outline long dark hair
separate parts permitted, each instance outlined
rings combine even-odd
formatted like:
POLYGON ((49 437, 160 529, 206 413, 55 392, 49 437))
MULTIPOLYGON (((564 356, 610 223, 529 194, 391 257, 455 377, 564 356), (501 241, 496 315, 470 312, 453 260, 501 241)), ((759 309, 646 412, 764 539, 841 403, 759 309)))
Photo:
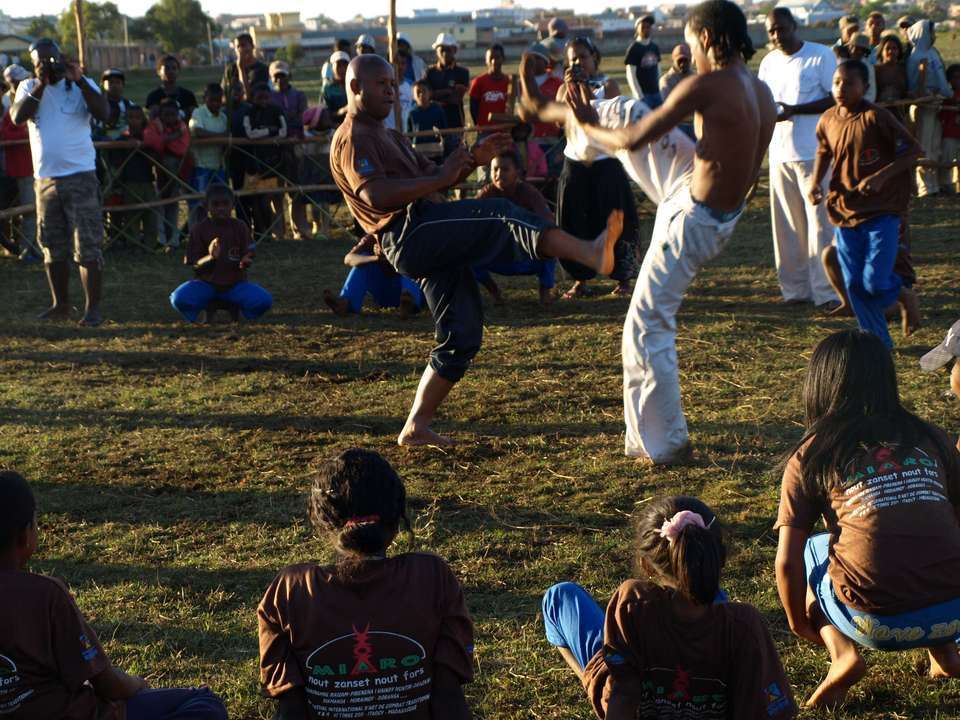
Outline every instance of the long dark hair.
POLYGON ((708 0, 692 8, 687 18, 687 23, 693 32, 698 34, 703 29, 708 29, 713 36, 714 59, 719 64, 726 64, 738 56, 748 62, 756 52, 747 28, 746 17, 738 6, 728 0, 708 0))
POLYGON ((860 330, 845 330, 830 335, 819 343, 811 356, 802 390, 806 429, 803 438, 791 452, 791 456, 808 443, 801 456, 802 480, 809 492, 826 494, 842 485, 843 468, 860 452, 881 443, 892 443, 908 447, 925 440, 932 441, 941 458, 948 459, 951 455, 942 438, 931 426, 906 409, 901 403, 893 360, 887 348, 876 335, 860 330))
POLYGON ((636 520, 636 571, 644 575, 654 571, 653 583, 672 588, 682 596, 694 603, 702 605, 712 604, 720 590, 720 575, 726 560, 726 550, 721 526, 714 512, 698 498, 684 496, 657 498, 648 504, 636 520), (676 514, 685 510, 698 514, 706 526, 687 525, 672 543, 660 533, 664 522, 670 521, 676 514))

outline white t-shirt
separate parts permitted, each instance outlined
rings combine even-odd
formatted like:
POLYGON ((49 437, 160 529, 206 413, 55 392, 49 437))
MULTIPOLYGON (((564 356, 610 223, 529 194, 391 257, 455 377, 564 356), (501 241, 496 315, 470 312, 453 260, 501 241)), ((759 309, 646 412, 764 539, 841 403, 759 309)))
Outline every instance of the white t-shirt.
MULTIPOLYGON (((412 86, 409 81, 405 80, 398 85, 398 89, 397 100, 401 109, 401 126, 400 131, 403 132, 407 126, 407 121, 414 102, 413 95, 412 86)), ((395 116, 392 110, 387 116, 383 125, 389 129, 394 129, 395 116)))
MULTIPOLYGON (((567 144, 564 149, 564 156, 574 161, 583 162, 593 162, 610 157, 595 147, 590 146, 590 142, 579 126, 575 125, 566 128, 567 144)), ((591 103, 597 108, 597 102, 605 100, 607 76, 603 75, 591 84, 591 89, 594 99, 591 103)))
MULTIPOLYGON (((45 88, 37 112, 28 123, 29 137, 35 178, 54 178, 95 170, 96 157, 91 135, 91 116, 79 87, 71 81, 69 91, 65 79, 45 88)), ((31 78, 19 84, 15 100, 19 101, 34 90, 39 84, 39 79, 31 78)), ((100 89, 88 78, 84 77, 82 82, 87 82, 100 93, 100 89)))
MULTIPOLYGON (((758 76, 770 89, 776 102, 791 105, 808 103, 831 95, 833 74, 836 68, 836 59, 832 50, 824 45, 805 41, 801 48, 792 55, 786 55, 780 50, 773 50, 764 57, 759 68, 758 76)), ((769 148, 769 163, 814 160, 817 151, 816 128, 820 115, 816 114, 794 115, 788 120, 776 123, 769 148)))

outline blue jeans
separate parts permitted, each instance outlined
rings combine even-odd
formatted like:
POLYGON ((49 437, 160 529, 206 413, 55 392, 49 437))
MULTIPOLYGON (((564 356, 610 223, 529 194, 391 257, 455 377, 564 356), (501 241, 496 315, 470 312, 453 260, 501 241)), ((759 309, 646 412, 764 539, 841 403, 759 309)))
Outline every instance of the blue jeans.
POLYGON ((202 280, 190 280, 177 287, 170 295, 170 303, 188 322, 196 322, 198 315, 215 299, 237 306, 246 319, 255 320, 272 308, 272 297, 266 290, 255 284, 245 281, 241 281, 225 291, 219 292, 212 284, 202 280))
POLYGON ((893 347, 884 312, 887 307, 897 300, 903 283, 893 270, 898 250, 900 221, 899 216, 890 214, 877 217, 850 228, 836 227, 835 232, 838 258, 851 306, 861 328, 878 336, 889 349, 893 347))
POLYGON ((352 312, 360 313, 365 296, 369 292, 380 307, 397 307, 400 303, 401 292, 405 291, 412 296, 419 311, 424 305, 424 296, 418 285, 408 278, 395 274, 391 276, 385 273, 376 262, 352 268, 345 281, 340 293, 340 297, 347 299, 352 312))
POLYGON ((141 692, 126 701, 126 720, 227 720, 228 716, 223 703, 209 688, 185 689, 149 689, 141 692))
POLYGON ((830 534, 822 533, 810 537, 806 544, 804 559, 808 581, 821 609, 831 624, 853 641, 865 647, 882 650, 903 650, 941 645, 960 639, 960 598, 896 615, 878 615, 857 610, 846 605, 836 596, 828 570, 830 534))
POLYGON ((495 263, 481 267, 477 267, 473 269, 474 276, 478 282, 483 283, 489 280, 491 273, 508 276, 537 275, 541 289, 552 289, 555 285, 556 259, 551 259, 539 260, 528 259, 506 263, 495 263))
POLYGON ((661 92, 658 91, 654 93, 644 93, 642 97, 643 101, 652 111, 663 104, 663 100, 661 92))

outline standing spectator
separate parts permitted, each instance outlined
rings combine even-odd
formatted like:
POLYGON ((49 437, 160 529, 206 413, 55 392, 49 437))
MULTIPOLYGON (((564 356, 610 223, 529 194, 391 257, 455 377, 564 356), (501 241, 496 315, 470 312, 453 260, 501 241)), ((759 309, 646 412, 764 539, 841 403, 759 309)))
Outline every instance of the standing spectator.
POLYGON ((793 304, 813 301, 818 306, 838 301, 819 260, 823 250, 831 244, 832 231, 825 205, 813 206, 807 197, 817 149, 816 126, 822 112, 833 106, 832 78, 836 65, 834 54, 826 46, 800 40, 792 13, 786 8, 776 8, 767 16, 767 32, 774 49, 764 57, 759 69, 759 78, 768 85, 779 108, 778 119, 769 149, 771 217, 777 273, 784 301, 793 304))
POLYGON ((914 20, 908 14, 897 19, 896 26, 903 44, 904 56, 905 58, 909 56, 912 50, 912 44, 908 36, 908 29, 914 24, 914 20))
MULTIPOLYGON (((285 117, 288 137, 302 138, 304 134, 303 116, 307 109, 307 99, 304 92, 296 89, 291 85, 289 65, 282 61, 273 61, 270 66, 270 75, 273 80, 275 90, 271 92, 271 103, 281 108, 285 117)), ((307 223, 305 199, 295 190, 286 195, 290 210, 291 225, 298 239, 309 238, 312 234, 307 223)), ((301 182, 301 145, 296 146, 286 146, 282 148, 283 164, 283 173, 292 184, 297 185, 301 182)), ((283 211, 283 203, 278 196, 278 203, 283 211)))
MULTIPOLYGON (((328 84, 332 83, 334 79, 334 62, 329 58, 323 65, 321 69, 321 94, 328 84)), ((344 53, 347 57, 347 62, 349 62, 350 41, 345 39, 337 39, 334 48, 331 58, 338 53, 344 53)))
MULTIPOLYGON (((155 182, 155 168, 150 149, 145 147, 130 156, 120 170, 121 188, 121 197, 123 204, 136 204, 154 202, 158 198, 155 182)), ((137 238, 147 247, 152 247, 158 240, 158 232, 161 216, 156 207, 128 212, 121 215, 120 227, 118 235, 122 241, 137 238)), ((147 120, 143 108, 132 103, 127 110, 128 127, 122 137, 137 142, 143 143, 147 120)))
POLYGON ((876 100, 876 81, 874 65, 869 60, 871 49, 870 39, 864 33, 857 33, 852 37, 848 46, 849 54, 849 59, 859 60, 865 64, 868 74, 868 83, 865 95, 864 100, 873 104, 876 100))
POLYGON ((376 44, 372 35, 368 34, 361 34, 357 39, 354 46, 356 55, 371 54, 376 54, 376 44))
POLYGON ((408 36, 402 32, 397 32, 397 39, 398 50, 402 53, 406 52, 410 58, 405 70, 405 76, 412 86, 416 81, 426 77, 427 70, 427 66, 424 60, 414 53, 408 36))
POLYGON ((396 116, 394 112, 389 113, 384 122, 385 127, 402 131, 406 127, 410 112, 413 106, 413 90, 412 85, 406 78, 406 69, 411 61, 408 53, 399 50, 396 57, 396 66, 397 74, 400 80, 397 86, 396 102, 400 109, 400 127, 396 128, 396 116))
MULTIPOLYGON (((556 196, 556 180, 562 171, 563 163, 563 153, 562 132, 558 124, 531 119, 533 127, 533 138, 543 152, 547 161, 549 184, 543 188, 544 194, 552 198, 556 196)), ((549 71, 551 59, 548 49, 541 43, 533 43, 525 53, 533 67, 534 78, 541 95, 547 102, 556 100, 557 93, 563 83, 562 79, 549 71)), ((564 66, 561 61, 558 66, 564 66)))
POLYGON ((878 11, 873 11, 868 16, 865 23, 866 33, 869 38, 871 49, 868 61, 872 64, 876 64, 879 60, 879 48, 885 29, 885 19, 882 13, 878 11))
POLYGON ((676 85, 685 78, 695 75, 692 65, 692 58, 690 48, 684 42, 674 47, 671 54, 672 64, 670 68, 660 76, 659 83, 660 93, 664 101, 676 85))
POLYGON ((859 18, 855 15, 848 15, 840 18, 838 22, 839 32, 839 39, 834 43, 834 48, 847 48, 849 45, 853 36, 860 32, 860 27, 859 18))
POLYGON ((485 55, 487 72, 474 78, 469 89, 469 105, 471 118, 475 126, 479 127, 494 124, 494 115, 501 115, 506 113, 508 99, 510 95, 511 83, 510 78, 501 71, 504 59, 504 48, 498 44, 494 44, 487 49, 485 55))
MULTIPOLYGON (((908 36, 913 46, 907 61, 908 87, 913 96, 919 98, 929 96, 952 97, 953 91, 947 81, 944 64, 938 52, 934 47, 935 40, 934 23, 930 20, 919 20, 908 29, 908 36)), ((937 107, 929 105, 918 105, 912 107, 916 136, 924 151, 927 161, 939 162, 942 131, 937 107)), ((917 166, 916 171, 917 197, 935 196, 939 191, 939 174, 936 167, 917 166)))
POLYGON ((331 56, 329 62, 334 71, 331 81, 324 86, 320 98, 320 105, 325 108, 331 116, 330 120, 332 125, 339 125, 346 111, 347 99, 345 83, 346 73, 351 57, 344 51, 336 51, 331 56))
POLYGON ((94 120, 94 138, 100 140, 116 140, 126 131, 127 119, 126 115, 130 101, 123 96, 125 85, 125 75, 121 69, 111 68, 102 73, 101 82, 109 107, 109 116, 107 120, 102 122, 94 120))
MULTIPOLYGON (((8 145, 3 148, 3 173, 17 187, 13 205, 35 205, 33 165, 29 143, 24 144, 8 145)), ((41 259, 42 255, 36 243, 36 215, 31 211, 21 216, 19 242, 19 258, 27 263, 41 259)), ((2 123, 0 123, 0 141, 28 141, 28 129, 26 125, 15 125, 10 112, 2 111, 2 123)), ((3 77, 14 97, 19 84, 30 77, 28 71, 18 65, 10 65, 4 70, 3 77)))
POLYGON ((198 104, 193 92, 177 84, 181 66, 177 56, 167 54, 161 57, 157 67, 157 72, 161 82, 160 86, 148 94, 145 105, 149 113, 151 120, 157 116, 160 103, 166 98, 170 98, 176 102, 181 120, 188 121, 198 104))
POLYGON ((109 111, 106 100, 95 83, 83 75, 78 63, 63 59, 55 42, 44 37, 31 44, 30 53, 37 77, 20 82, 10 113, 15 124, 28 123, 37 201, 38 241, 43 251, 46 271, 52 297, 52 306, 41 315, 41 319, 62 320, 69 318, 70 243, 73 239, 73 260, 80 266, 80 276, 85 295, 85 312, 79 324, 86 326, 98 326, 103 320, 100 309, 103 272, 103 224, 94 148, 90 133, 91 117, 105 121, 109 111))
MULTIPOLYGON (((562 18, 556 17, 552 17, 547 26, 548 36, 542 40, 542 44, 548 51, 551 57, 560 58, 562 59, 565 55, 568 38, 569 29, 567 23, 562 18)), ((562 62, 555 69, 554 74, 558 77, 562 78, 563 73, 562 62)))
MULTIPOLYGON (((189 153, 190 135, 188 126, 180 117, 178 104, 171 98, 166 98, 161 101, 157 117, 149 122, 144 131, 144 145, 154 153, 163 169, 157 172, 157 188, 158 196, 163 199, 175 198, 180 195, 180 180, 190 180, 193 163, 189 153)), ((172 202, 163 206, 161 212, 163 221, 159 233, 159 242, 168 248, 179 248, 179 202, 172 202)))
POLYGON ((659 82, 661 54, 658 45, 651 40, 655 19, 651 13, 638 19, 635 26, 636 38, 627 50, 624 62, 627 79, 634 97, 643 100, 652 110, 662 104, 659 82))
MULTIPOLYGON (((425 79, 415 82, 413 90, 415 105, 411 110, 408 120, 407 132, 423 132, 446 129, 447 125, 446 114, 438 103, 432 101, 432 92, 429 82, 425 79)), ((412 138, 412 145, 420 152, 430 156, 437 161, 444 152, 444 145, 449 143, 449 135, 439 141, 433 136, 416 136, 412 138)))
MULTIPOLYGON (((197 139, 212 139, 229 137, 229 119, 223 109, 223 91, 218 83, 210 83, 205 88, 202 105, 195 109, 189 123, 190 135, 197 139)), ((205 193, 207 188, 216 181, 226 185, 226 176, 224 166, 224 149, 222 145, 201 145, 193 147, 193 155, 195 164, 191 183, 195 192, 205 193)), ((191 201, 191 227, 205 217, 207 211, 200 201, 191 201)))
MULTIPOLYGON (((450 33, 440 33, 433 44, 437 59, 436 64, 428 69, 426 78, 431 87, 433 100, 441 105, 446 115, 448 128, 460 128, 464 126, 463 98, 468 89, 470 82, 469 71, 456 63, 458 44, 455 38, 450 33)), ((462 136, 452 136, 458 142, 462 136)))
POLYGON ((944 104, 940 117, 943 130, 940 162, 945 166, 940 168, 939 184, 942 192, 946 194, 953 194, 960 189, 960 169, 956 166, 960 158, 960 65, 956 64, 947 67, 946 74, 947 78, 953 92, 951 99, 944 104), (946 166, 952 163, 952 167, 946 166))
POLYGON ((249 102, 251 89, 255 85, 269 82, 269 75, 268 66, 256 57, 253 39, 249 33, 239 33, 234 40, 234 48, 236 55, 236 61, 225 66, 222 82, 225 97, 227 101, 227 114, 232 117, 236 106, 236 98, 240 97, 249 102))
MULTIPOLYGON (((886 103, 906 98, 908 93, 908 86, 906 70, 903 60, 903 45, 897 33, 888 31, 883 34, 877 50, 877 61, 875 66, 876 94, 877 102, 886 103)), ((890 109, 902 123, 904 120, 904 107, 891 107, 890 109)))
MULTIPOLYGON (((284 113, 280 107, 272 103, 269 85, 259 84, 252 89, 252 102, 243 118, 243 130, 247 139, 282 138, 287 136, 287 127, 284 113)), ((250 149, 244 186, 253 189, 278 188, 277 173, 281 164, 281 152, 278 145, 253 145, 250 149)), ((254 226, 260 240, 269 232, 276 241, 284 236, 284 225, 282 195, 259 195, 251 198, 254 226)))

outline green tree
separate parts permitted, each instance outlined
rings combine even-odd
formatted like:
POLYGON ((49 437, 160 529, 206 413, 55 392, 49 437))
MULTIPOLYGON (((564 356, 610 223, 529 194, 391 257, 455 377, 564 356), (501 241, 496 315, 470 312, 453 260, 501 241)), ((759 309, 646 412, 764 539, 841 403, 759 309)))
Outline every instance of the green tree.
POLYGON ((51 16, 42 16, 33 18, 26 31, 27 35, 32 38, 39 38, 44 37, 53 39, 59 42, 60 38, 58 28, 54 20, 51 16))
POLYGON ((289 42, 286 47, 286 57, 288 62, 292 65, 294 65, 304 58, 305 52, 301 44, 294 42, 289 42))
MULTIPOLYGON (((112 2, 94 3, 87 0, 82 0, 85 39, 89 42, 123 42, 123 18, 116 4, 112 2)), ((71 48, 76 48, 76 26, 72 3, 60 16, 58 23, 59 37, 63 44, 71 48)))
POLYGON ((207 41, 207 23, 211 25, 215 34, 218 30, 216 24, 204 13, 200 3, 196 0, 161 0, 149 8, 145 16, 146 23, 165 51, 172 51, 184 48, 195 47, 207 41))

